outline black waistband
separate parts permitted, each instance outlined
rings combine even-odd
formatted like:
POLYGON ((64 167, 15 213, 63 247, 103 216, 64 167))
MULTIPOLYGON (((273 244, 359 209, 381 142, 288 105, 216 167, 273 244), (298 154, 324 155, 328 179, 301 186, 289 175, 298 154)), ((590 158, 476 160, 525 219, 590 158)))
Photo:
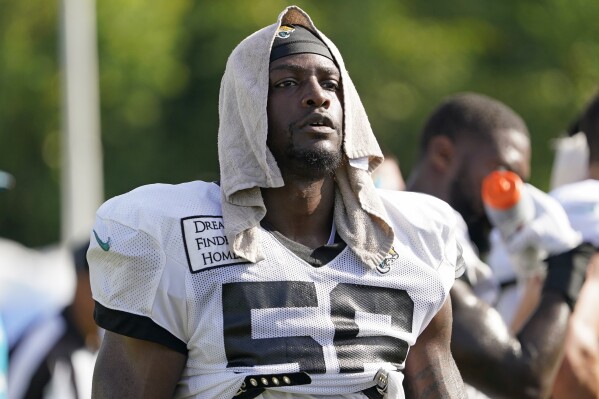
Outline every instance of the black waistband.
MULTIPOLYGON (((274 387, 280 387, 311 384, 311 377, 306 372, 300 372, 298 373, 270 374, 266 375, 251 375, 246 377, 237 393, 234 397, 234 399, 253 399, 260 395, 266 389, 274 387)), ((377 386, 374 386, 361 392, 369 399, 382 399, 383 395, 377 390, 377 386)))
POLYGON ((251 375, 246 377, 234 398, 239 399, 251 399, 256 397, 262 393, 266 388, 292 386, 309 384, 311 380, 310 376, 304 372, 297 373, 270 374, 258 375, 251 375))

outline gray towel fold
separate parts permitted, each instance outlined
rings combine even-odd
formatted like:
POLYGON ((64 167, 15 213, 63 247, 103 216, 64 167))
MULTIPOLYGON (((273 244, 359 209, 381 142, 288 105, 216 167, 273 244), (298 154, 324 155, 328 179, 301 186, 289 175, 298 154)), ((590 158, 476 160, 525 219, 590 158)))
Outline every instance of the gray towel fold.
POLYGON ((344 102, 344 151, 347 159, 335 173, 338 188, 336 193, 334 217, 338 233, 359 258, 371 267, 379 265, 390 250, 394 237, 385 209, 375 189, 370 174, 382 161, 383 157, 357 92, 345 68, 341 55, 333 43, 315 27, 309 16, 297 6, 287 7, 280 15, 277 22, 253 34, 240 43, 230 55, 221 84, 219 108, 220 122, 218 136, 223 218, 227 237, 234 253, 252 262, 257 262, 265 258, 256 237, 256 230, 266 211, 260 189, 284 186, 281 173, 273 156, 266 145, 268 128, 267 113, 267 102, 269 82, 269 55, 276 31, 283 24, 294 24, 301 25, 317 33, 331 51, 340 70, 344 102))

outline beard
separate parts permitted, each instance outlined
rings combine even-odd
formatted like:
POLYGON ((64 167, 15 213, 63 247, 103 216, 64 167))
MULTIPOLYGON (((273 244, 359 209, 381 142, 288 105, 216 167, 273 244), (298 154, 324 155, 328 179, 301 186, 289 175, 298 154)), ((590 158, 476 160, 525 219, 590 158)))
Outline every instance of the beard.
POLYGON ((304 179, 314 180, 323 178, 328 175, 333 175, 336 169, 341 165, 343 158, 341 150, 333 151, 321 148, 303 149, 296 148, 291 142, 285 150, 281 157, 273 154, 283 174, 290 174, 304 179))
MULTIPOLYGON (((319 180, 329 175, 333 175, 335 171, 343 162, 344 156, 341 143, 338 148, 336 148, 319 143, 310 147, 302 147, 297 145, 293 140, 296 128, 294 124, 289 124, 287 131, 287 143, 283 146, 272 145, 267 138, 267 145, 276 161, 283 175, 308 180, 319 180)), ((342 132, 338 127, 336 130, 338 139, 342 137, 342 132)))
POLYGON ((490 249, 490 242, 489 237, 492 226, 485 212, 481 202, 481 209, 476 209, 477 198, 471 192, 472 185, 466 180, 467 172, 463 166, 462 169, 457 175, 458 177, 451 182, 449 193, 449 203, 463 218, 468 228, 468 233, 472 242, 477 248, 481 256, 487 253, 490 249))
POLYGON ((479 254, 481 257, 487 254, 490 250, 490 242, 489 238, 492 226, 487 217, 485 216, 467 223, 469 236, 472 241, 479 251, 479 254))

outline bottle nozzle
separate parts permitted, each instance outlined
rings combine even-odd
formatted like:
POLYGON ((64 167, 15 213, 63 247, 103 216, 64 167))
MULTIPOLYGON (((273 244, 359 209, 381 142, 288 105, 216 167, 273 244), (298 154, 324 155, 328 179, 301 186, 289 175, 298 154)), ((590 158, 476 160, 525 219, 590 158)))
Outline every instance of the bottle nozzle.
POLYGON ((517 204, 520 199, 523 183, 519 176, 513 172, 505 170, 499 170, 491 173, 483 179, 482 188, 482 197, 486 206, 496 209, 508 209, 517 204))

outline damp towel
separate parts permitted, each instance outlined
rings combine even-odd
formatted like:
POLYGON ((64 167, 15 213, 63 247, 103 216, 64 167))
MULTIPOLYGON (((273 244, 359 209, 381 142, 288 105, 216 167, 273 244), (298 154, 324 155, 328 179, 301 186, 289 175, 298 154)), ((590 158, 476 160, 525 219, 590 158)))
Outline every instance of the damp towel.
POLYGON ((309 16, 297 6, 290 6, 279 15, 277 23, 264 28, 246 38, 234 50, 228 59, 220 90, 218 144, 224 229, 234 254, 256 263, 265 258, 257 238, 258 225, 266 213, 260 189, 280 187, 284 185, 281 173, 273 156, 266 145, 268 125, 267 116, 267 101, 269 81, 269 54, 276 32, 281 24, 298 24, 310 29, 320 37, 331 51, 340 70, 344 102, 344 150, 347 160, 335 173, 337 185, 334 214, 334 221, 340 236, 361 260, 371 267, 379 265, 391 248, 394 237, 386 212, 373 184, 370 174, 384 159, 356 90, 346 70, 339 51, 327 37, 317 30, 309 16))

